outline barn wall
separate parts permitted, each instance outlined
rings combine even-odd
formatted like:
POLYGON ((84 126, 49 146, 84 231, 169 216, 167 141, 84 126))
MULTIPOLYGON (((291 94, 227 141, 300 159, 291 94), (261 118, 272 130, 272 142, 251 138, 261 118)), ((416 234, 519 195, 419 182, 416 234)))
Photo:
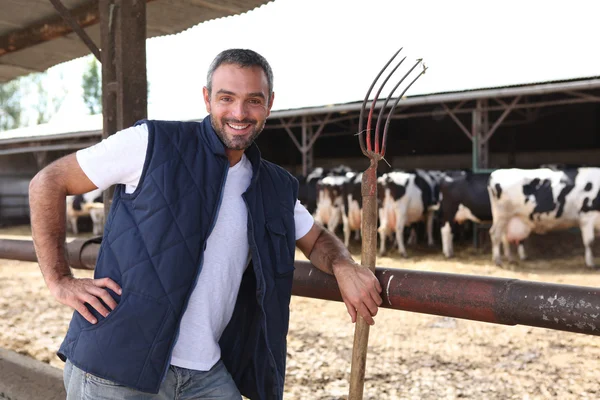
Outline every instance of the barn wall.
MULTIPOLYGON (((515 113, 510 115, 506 123, 501 124, 489 142, 490 154, 490 168, 500 168, 513 167, 530 168, 546 163, 568 163, 592 165, 600 165, 600 104, 580 104, 542 108, 537 118, 530 123, 520 122, 524 117, 515 113)), ((394 120, 390 126, 386 155, 394 167, 403 168, 451 169, 456 168, 470 168, 472 164, 472 143, 451 118, 447 116, 394 120)), ((349 129, 345 134, 339 130, 332 136, 327 136, 327 131, 314 143, 315 166, 331 166, 343 159, 346 165, 363 167, 365 158, 362 154, 356 137, 349 129)), ((292 171, 301 171, 301 155, 284 130, 264 130, 257 141, 264 157, 281 165, 285 165, 292 171)), ((470 129, 470 114, 459 114, 458 118, 470 129)), ((498 117, 500 113, 491 113, 491 125, 498 117)))
POLYGON ((36 161, 31 154, 16 155, 8 155, 0 157, 0 226, 9 224, 18 221, 27 220, 29 215, 28 196, 28 188, 29 182, 37 171, 36 161))
MULTIPOLYGON (((29 182, 38 171, 37 161, 32 153, 17 154, 0 156, 0 226, 11 225, 21 223, 28 222, 29 218, 29 211, 28 192, 29 182)), ((64 152, 51 152, 48 158, 48 163, 67 153, 64 152)))
MULTIPOLYGON (((536 168, 543 164, 571 164, 591 166, 600 166, 600 149, 554 152, 547 151, 543 152, 503 153, 493 153, 490 158, 490 164, 496 168, 510 168, 514 164, 522 168, 536 168)), ((442 170, 455 169, 469 169, 472 165, 471 154, 461 154, 430 155, 408 156, 398 156, 387 158, 393 168, 404 169, 417 169, 415 168, 442 170)), ((315 159, 315 167, 331 168, 340 165, 346 165, 356 170, 364 170, 369 166, 366 156, 357 157, 321 158, 315 159)), ((294 174, 301 175, 301 166, 287 163, 281 165, 294 174)), ((379 172, 386 172, 390 169, 385 162, 381 161, 378 168, 379 172)))

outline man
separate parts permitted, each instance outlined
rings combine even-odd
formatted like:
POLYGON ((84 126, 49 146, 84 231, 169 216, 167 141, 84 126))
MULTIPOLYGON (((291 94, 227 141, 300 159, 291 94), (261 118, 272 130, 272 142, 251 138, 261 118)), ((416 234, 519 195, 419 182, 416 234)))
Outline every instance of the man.
POLYGON ((274 100, 272 71, 266 60, 254 51, 234 49, 221 52, 211 64, 203 94, 209 116, 200 123, 188 122, 144 121, 93 146, 58 160, 35 175, 29 188, 33 237, 40 266, 48 288, 58 301, 75 309, 69 330, 57 354, 65 361, 65 384, 69 399, 240 399, 240 393, 252 399, 282 399, 285 373, 286 342, 295 245, 320 269, 335 276, 353 323, 359 313, 371 325, 381 302, 379 282, 369 270, 358 266, 339 240, 317 225, 297 199, 298 183, 288 172, 262 159, 254 140, 262 130, 274 100), (107 222, 93 279, 74 279, 64 256, 64 196, 84 192, 118 183, 107 222))

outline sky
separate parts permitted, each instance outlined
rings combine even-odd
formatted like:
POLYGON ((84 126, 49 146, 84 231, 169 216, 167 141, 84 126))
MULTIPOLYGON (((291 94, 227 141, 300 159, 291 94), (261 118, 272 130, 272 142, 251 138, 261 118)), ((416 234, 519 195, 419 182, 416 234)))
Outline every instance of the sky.
MULTIPOLYGON (((270 63, 274 72, 275 110, 342 103, 362 100, 372 80, 392 54, 401 46, 409 64, 422 57, 429 70, 406 94, 412 95, 593 76, 600 76, 600 0, 549 1, 527 0, 484 1, 323 0, 277 0, 245 14, 206 22, 179 34, 147 40, 147 64, 150 90, 148 118, 181 120, 202 118, 206 113, 201 94, 209 64, 221 50, 233 47, 250 48, 262 54, 270 63)), ((67 94, 55 120, 70 119, 87 113, 81 98, 81 76, 89 57, 65 63, 50 69, 47 88, 63 88, 67 94)))

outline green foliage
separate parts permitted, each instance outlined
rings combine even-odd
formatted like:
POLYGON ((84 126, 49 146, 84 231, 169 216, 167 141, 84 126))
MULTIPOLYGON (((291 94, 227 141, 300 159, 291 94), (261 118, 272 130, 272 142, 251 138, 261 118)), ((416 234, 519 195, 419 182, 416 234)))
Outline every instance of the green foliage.
POLYGON ((87 69, 84 73, 82 78, 83 98, 85 104, 91 114, 98 114, 102 112, 102 96, 101 77, 99 65, 95 58, 91 58, 87 69))
POLYGON ((0 131, 8 130, 20 127, 22 110, 21 103, 22 94, 20 88, 21 79, 16 79, 0 85, 0 131))
POLYGON ((37 96, 37 100, 35 104, 33 104, 33 109, 37 112, 36 123, 40 124, 48 122, 53 115, 57 112, 65 96, 64 88, 62 90, 54 90, 52 94, 48 92, 44 84, 44 80, 48 79, 48 74, 45 72, 34 74, 29 76, 30 84, 32 88, 32 92, 37 96))

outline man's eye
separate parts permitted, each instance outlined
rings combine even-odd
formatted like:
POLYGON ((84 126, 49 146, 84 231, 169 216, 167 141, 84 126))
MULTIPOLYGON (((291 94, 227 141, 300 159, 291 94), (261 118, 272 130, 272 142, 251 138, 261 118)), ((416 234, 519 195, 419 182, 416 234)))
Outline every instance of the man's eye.
POLYGON ((258 105, 262 104, 262 101, 259 99, 251 99, 248 101, 252 104, 254 104, 258 105))
POLYGON ((231 100, 231 98, 229 97, 224 97, 220 98, 220 101, 226 102, 230 102, 231 100))

